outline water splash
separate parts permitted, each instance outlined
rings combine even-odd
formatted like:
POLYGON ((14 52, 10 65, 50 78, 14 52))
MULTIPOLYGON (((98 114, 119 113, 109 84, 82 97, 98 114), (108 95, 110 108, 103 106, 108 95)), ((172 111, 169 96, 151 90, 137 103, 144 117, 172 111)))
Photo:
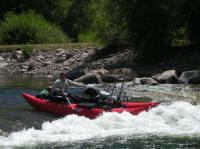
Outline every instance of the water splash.
POLYGON ((84 117, 79 117, 76 115, 70 115, 60 119, 50 122, 44 122, 41 130, 35 129, 36 128, 25 129, 22 131, 14 132, 7 136, 0 136, 0 148, 28 146, 32 146, 40 144, 57 143, 66 143, 73 142, 95 138, 98 139, 113 136, 127 135, 131 135, 136 138, 141 136, 146 137, 153 135, 160 136, 169 136, 190 137, 194 136, 196 137, 200 137, 200 105, 195 106, 187 102, 176 102, 170 105, 161 105, 153 109, 148 112, 143 112, 137 116, 134 116, 129 113, 125 112, 120 114, 118 113, 105 113, 101 116, 96 119, 92 120, 84 117))

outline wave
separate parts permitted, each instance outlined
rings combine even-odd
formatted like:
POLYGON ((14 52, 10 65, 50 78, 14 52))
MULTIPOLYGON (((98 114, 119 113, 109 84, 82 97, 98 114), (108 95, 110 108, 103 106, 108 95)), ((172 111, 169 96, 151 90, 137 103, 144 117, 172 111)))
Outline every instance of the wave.
POLYGON ((119 113, 103 113, 103 115, 93 120, 84 117, 80 117, 76 115, 70 115, 60 119, 50 122, 44 122, 42 125, 42 129, 40 130, 33 128, 25 129, 22 131, 12 133, 7 136, 0 136, 0 147, 25 146, 32 146, 40 144, 50 143, 54 143, 71 142, 85 140, 95 138, 102 138, 111 136, 130 135, 137 137, 144 136, 146 137, 154 135, 159 136, 176 136, 180 137, 191 136, 200 137, 200 105, 195 106, 187 102, 176 102, 169 105, 161 105, 153 109, 148 112, 143 112, 136 116, 134 116, 127 112, 119 113))

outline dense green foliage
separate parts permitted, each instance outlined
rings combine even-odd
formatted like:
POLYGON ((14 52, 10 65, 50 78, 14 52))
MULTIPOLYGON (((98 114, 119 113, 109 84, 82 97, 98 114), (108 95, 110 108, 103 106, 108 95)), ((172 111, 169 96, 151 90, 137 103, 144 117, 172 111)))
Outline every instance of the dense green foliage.
MULTIPOLYGON (((175 52, 172 47, 182 47, 190 45, 199 45, 200 41, 200 25, 198 20, 200 15, 200 1, 196 0, 47 0, 36 0, 32 1, 28 0, 2 0, 0 7, 0 17, 3 22, 4 27, 9 25, 5 25, 11 17, 6 16, 10 11, 14 14, 20 14, 18 15, 12 15, 12 18, 19 16, 24 17, 24 21, 26 18, 20 13, 32 10, 49 21, 59 26, 70 39, 74 42, 99 42, 104 45, 112 47, 127 46, 131 46, 138 55, 144 58, 152 57, 154 60, 156 55, 158 56, 167 56, 175 52)), ((45 34, 49 36, 52 34, 56 37, 51 39, 52 42, 58 42, 57 37, 62 37, 52 30, 59 30, 57 27, 53 26, 51 30, 52 31, 45 34)), ((24 43, 24 40, 29 40, 21 37, 14 43, 24 43)), ((44 44, 44 39, 39 37, 43 36, 42 31, 38 37, 40 42, 44 44)), ((44 19, 40 19, 37 23, 41 24, 44 19)), ((41 25, 45 28, 49 28, 45 25, 41 25)), ((33 26, 27 26, 29 29, 33 26)), ((11 41, 6 43, 11 44, 11 41)), ((31 38, 31 40, 37 40, 32 38, 31 38)), ((15 24, 12 28, 17 24, 13 22, 15 24)))
POLYGON ((82 33, 87 31, 92 23, 93 19, 92 17, 95 12, 94 11, 92 7, 93 7, 93 1, 91 0, 36 0, 32 1, 28 0, 3 0, 1 3, 4 5, 0 5, 0 13, 1 19, 6 13, 8 11, 13 11, 16 13, 20 13, 23 11, 28 11, 29 9, 33 10, 38 13, 45 17, 47 20, 52 22, 55 24, 59 25, 72 40, 73 41, 77 41, 78 37, 78 35, 80 32, 82 33), (1 10, 1 7, 4 8, 5 5, 7 7, 7 11, 5 9, 1 10))
POLYGON ((42 17, 36 14, 32 11, 28 11, 27 13, 22 12, 22 13, 18 15, 8 14, 5 18, 5 20, 1 23, 0 30, 0 43, 5 44, 24 44, 29 43, 33 44, 46 43, 62 43, 66 42, 66 37, 65 35, 57 26, 47 23, 45 19, 42 17))

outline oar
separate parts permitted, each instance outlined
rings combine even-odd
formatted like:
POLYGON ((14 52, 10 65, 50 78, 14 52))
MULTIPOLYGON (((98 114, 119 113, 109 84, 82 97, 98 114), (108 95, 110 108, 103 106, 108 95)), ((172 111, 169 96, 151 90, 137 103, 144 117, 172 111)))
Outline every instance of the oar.
POLYGON ((72 109, 74 113, 74 114, 78 114, 77 113, 75 109, 72 105, 70 101, 67 96, 67 93, 65 93, 64 96, 72 109))

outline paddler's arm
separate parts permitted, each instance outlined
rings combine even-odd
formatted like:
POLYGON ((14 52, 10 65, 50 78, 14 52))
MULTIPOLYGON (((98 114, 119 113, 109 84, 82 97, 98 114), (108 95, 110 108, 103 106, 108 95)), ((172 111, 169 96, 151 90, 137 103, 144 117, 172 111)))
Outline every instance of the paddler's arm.
POLYGON ((87 85, 73 81, 72 81, 68 79, 69 80, 67 80, 70 86, 79 87, 85 88, 87 85))

